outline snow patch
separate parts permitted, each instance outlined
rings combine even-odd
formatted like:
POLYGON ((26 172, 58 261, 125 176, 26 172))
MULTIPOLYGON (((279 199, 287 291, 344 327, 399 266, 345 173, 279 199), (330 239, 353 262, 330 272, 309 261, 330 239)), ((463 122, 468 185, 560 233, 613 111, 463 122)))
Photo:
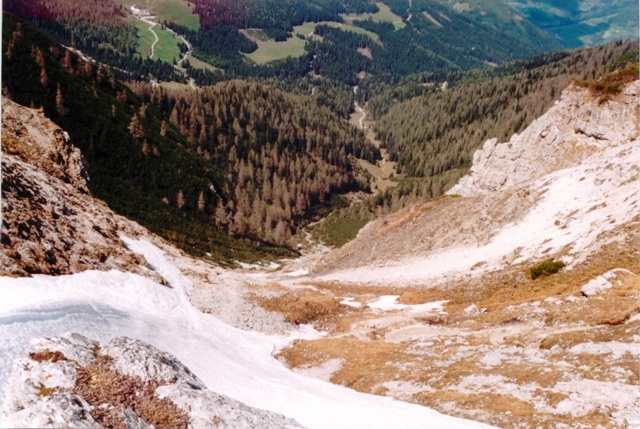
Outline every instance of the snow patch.
POLYGON ((636 357, 640 357, 640 343, 624 343, 613 341, 614 342, 592 343, 594 342, 581 343, 568 350, 572 353, 579 354, 589 354, 593 355, 606 354, 611 354, 613 359, 619 359, 628 353, 636 357))
POLYGON ((427 315, 436 313, 439 314, 446 314, 442 305, 448 302, 448 300, 412 305, 398 304, 397 299, 401 296, 397 295, 389 295, 385 296, 382 296, 377 300, 366 305, 370 308, 384 311, 401 310, 407 310, 406 313, 412 317, 423 317, 427 315))
POLYGON ((407 305, 397 304, 397 300, 401 295, 390 295, 386 296, 382 296, 377 300, 366 305, 370 308, 382 310, 384 311, 397 310, 401 310, 407 308, 407 305))
MULTIPOLYGON (((484 424, 442 415, 425 407, 358 392, 295 373, 272 357, 301 333, 288 336, 272 336, 244 331, 228 326, 212 316, 198 312, 184 299, 191 283, 166 258, 162 252, 150 243, 126 239, 131 247, 142 251, 149 262, 172 285, 170 289, 138 275, 116 271, 90 271, 61 277, 35 276, 29 279, 0 277, 0 387, 5 385, 15 357, 26 351, 30 340, 35 337, 54 336, 71 331, 105 342, 116 336, 125 336, 141 340, 173 355, 183 363, 210 389, 253 407, 272 411, 293 418, 306 427, 333 429, 363 427, 372 429, 398 427, 409 429, 423 427, 426 421, 433 428, 487 428, 484 424)), ((0 393, 0 403, 5 402, 5 390, 0 393)))
POLYGON ((554 412, 558 414, 564 414, 569 413, 575 416, 581 416, 589 413, 596 409, 609 409, 613 407, 620 409, 627 409, 633 406, 640 394, 640 387, 627 385, 613 382, 607 382, 585 379, 557 383, 555 388, 569 397, 558 403, 554 412))
POLYGON ((355 302, 353 298, 349 297, 347 297, 340 301, 340 304, 348 306, 354 308, 360 308, 362 307, 362 303, 356 301, 355 302))
MULTIPOLYGON (((608 290, 614 286, 612 282, 620 272, 621 273, 634 275, 630 271, 623 269, 615 269, 607 272, 602 275, 598 276, 587 283, 581 288, 581 293, 585 296, 589 297, 608 290)), ((621 280, 617 280, 617 284, 621 284, 621 280)))
POLYGON ((298 269, 300 270, 295 270, 290 272, 282 273, 285 275, 291 277, 298 277, 308 275, 309 271, 309 269, 298 269))

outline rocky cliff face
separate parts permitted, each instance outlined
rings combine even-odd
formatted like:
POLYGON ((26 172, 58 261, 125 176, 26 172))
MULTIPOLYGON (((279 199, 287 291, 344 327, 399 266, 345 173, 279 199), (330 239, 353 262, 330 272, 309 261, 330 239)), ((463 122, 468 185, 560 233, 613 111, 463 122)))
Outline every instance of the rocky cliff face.
POLYGON ((89 179, 81 152, 70 142, 68 134, 44 116, 43 112, 35 109, 28 109, 13 102, 6 98, 2 98, 2 110, 3 116, 2 120, 3 150, 4 154, 14 157, 18 160, 35 167, 45 174, 69 184, 82 193, 88 193, 87 183, 89 179))
POLYGON ((563 93, 562 99, 543 116, 535 121, 520 135, 516 134, 508 142, 499 144, 496 139, 487 140, 482 149, 474 153, 472 170, 448 193, 466 196, 476 196, 499 191, 507 188, 526 185, 554 171, 577 165, 593 154, 606 148, 621 145, 637 139, 640 134, 640 83, 636 81, 626 87, 621 95, 615 101, 600 105, 586 89, 570 88, 563 93))
POLYGON ((67 274, 88 269, 117 269, 139 271, 139 266, 146 263, 141 257, 131 252, 122 243, 119 234, 134 236, 145 233, 143 229, 133 222, 116 215, 104 204, 91 196, 87 187, 88 178, 81 153, 68 139, 68 135, 39 111, 27 108, 3 98, 2 133, 2 210, 3 214, 2 237, 0 249, 0 275, 22 276, 32 274, 67 274))
POLYGON ((292 429, 302 428, 296 421, 275 413, 256 409, 211 391, 175 357, 140 341, 118 336, 104 346, 79 334, 67 334, 60 337, 36 339, 32 341, 28 354, 17 359, 14 363, 12 375, 7 385, 7 395, 0 418, 4 425, 15 427, 78 427, 88 428, 117 427, 131 429, 236 428, 292 429))

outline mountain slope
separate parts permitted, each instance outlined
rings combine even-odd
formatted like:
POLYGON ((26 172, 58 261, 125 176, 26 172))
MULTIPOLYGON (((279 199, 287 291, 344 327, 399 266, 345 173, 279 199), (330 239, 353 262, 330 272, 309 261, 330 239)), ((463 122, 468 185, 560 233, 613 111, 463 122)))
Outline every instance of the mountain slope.
POLYGON ((519 11, 536 25, 554 37, 566 47, 573 48, 584 46, 593 46, 611 41, 638 37, 639 13, 638 2, 634 0, 597 1, 591 0, 586 1, 528 0, 507 0, 504 2, 519 11))
POLYGON ((2 206, 3 218, 0 263, 0 273, 7 275, 47 274, 56 275, 67 274, 88 269, 133 269, 143 261, 121 245, 118 233, 137 234, 142 228, 111 212, 105 204, 97 201, 90 194, 87 187, 88 178, 81 153, 67 140, 68 134, 51 122, 39 111, 25 108, 3 97, 2 116, 2 206))
POLYGON ((293 254, 282 245, 295 246, 290 236, 328 206, 341 202, 331 195, 367 189, 366 179, 358 177, 352 166, 356 156, 375 161, 379 151, 368 143, 363 134, 307 96, 295 96, 265 85, 236 81, 222 84, 206 92, 172 91, 140 84, 131 86, 140 94, 135 94, 106 70, 54 44, 28 25, 5 14, 3 37, 6 47, 2 69, 6 96, 23 105, 42 106, 44 113, 69 133, 72 143, 82 150, 92 180, 87 184, 93 193, 121 214, 128 216, 194 253, 222 261, 249 260, 270 255, 286 256, 293 254), (251 218, 254 195, 262 195, 260 213, 251 218), (285 184, 274 192, 275 182, 285 184), (258 177, 249 184, 255 173, 258 177))
MULTIPOLYGON (((329 333, 323 338, 296 342, 279 355, 294 369, 361 390, 414 402, 456 415, 504 427, 636 427, 640 421, 637 381, 640 352, 640 169, 640 81, 636 80, 607 102, 600 93, 574 86, 565 91, 560 101, 522 133, 499 145, 492 139, 475 155, 473 170, 450 194, 426 204, 418 204, 367 225, 356 239, 324 257, 311 276, 280 281, 290 291, 273 300, 288 315, 286 303, 305 291, 341 302, 339 311, 326 306, 314 323, 329 333)), ((637 79, 637 69, 629 77, 637 79)))
MULTIPOLYGON (((618 99, 601 105, 586 90, 570 89, 562 100, 521 134, 513 136, 510 142, 498 145, 494 139, 487 142, 482 152, 475 153, 473 172, 450 191, 450 195, 460 193, 470 198, 445 198, 426 205, 417 206, 367 227, 356 240, 337 252, 327 263, 332 270, 349 268, 349 276, 356 275, 352 268, 363 265, 361 281, 367 278, 380 283, 382 274, 388 282, 424 281, 444 275, 461 275, 477 264, 480 271, 500 268, 505 263, 514 263, 552 256, 558 251, 571 260, 579 261, 600 244, 595 237, 632 220, 639 210, 637 192, 638 120, 640 112, 637 102, 638 82, 628 86, 618 99), (418 229, 425 229, 419 241, 407 240, 418 229), (610 222, 591 225, 590 233, 583 229, 598 219, 609 219, 610 222), (593 177, 592 181, 581 182, 582 176, 593 177), (619 167, 612 169, 611 159, 615 159, 619 167), (381 264, 380 269, 373 269, 372 265, 381 264), (396 267, 391 271, 381 266, 396 267), (464 258, 452 257, 465 254, 464 258)), ((342 278, 338 273, 327 278, 342 278)))

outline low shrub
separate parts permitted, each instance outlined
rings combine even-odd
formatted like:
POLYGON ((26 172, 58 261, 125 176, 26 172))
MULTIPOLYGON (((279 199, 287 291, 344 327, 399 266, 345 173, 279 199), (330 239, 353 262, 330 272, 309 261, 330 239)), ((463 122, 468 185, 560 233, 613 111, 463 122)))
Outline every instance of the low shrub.
POLYGON ((580 80, 575 80, 574 82, 577 86, 589 89, 591 93, 598 97, 599 103, 602 104, 610 100, 612 97, 621 93, 624 85, 639 78, 639 70, 638 63, 630 65, 623 69, 608 74, 597 80, 590 81, 580 80))
POLYGON ((529 268, 529 270, 532 280, 536 280, 538 278, 542 276, 548 276, 556 273, 566 266, 566 264, 560 260, 556 261, 549 259, 551 260, 544 261, 529 268))

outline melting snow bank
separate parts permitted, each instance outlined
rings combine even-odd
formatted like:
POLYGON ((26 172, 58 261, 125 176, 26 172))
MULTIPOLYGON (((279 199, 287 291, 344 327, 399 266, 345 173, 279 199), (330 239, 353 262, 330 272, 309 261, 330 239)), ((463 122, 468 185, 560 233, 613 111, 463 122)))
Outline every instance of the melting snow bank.
MULTIPOLYGON (((91 271, 62 277, 35 276, 31 278, 0 278, 0 386, 5 386, 15 357, 26 352, 32 338, 58 336, 72 330, 105 343, 118 335, 142 340, 173 355, 183 363, 211 390, 254 407, 282 414, 309 428, 482 428, 488 425, 446 416, 424 407, 378 396, 368 395, 295 373, 273 358, 273 354, 294 338, 271 336, 238 330, 223 323, 212 316, 196 312, 185 299, 191 284, 164 256, 160 250, 146 241, 126 240, 129 247, 144 254, 152 268, 165 277, 173 288, 167 288, 138 275, 116 271, 103 272, 91 271)), ((3 390, 0 394, 0 402, 5 402, 6 394, 3 390)))

